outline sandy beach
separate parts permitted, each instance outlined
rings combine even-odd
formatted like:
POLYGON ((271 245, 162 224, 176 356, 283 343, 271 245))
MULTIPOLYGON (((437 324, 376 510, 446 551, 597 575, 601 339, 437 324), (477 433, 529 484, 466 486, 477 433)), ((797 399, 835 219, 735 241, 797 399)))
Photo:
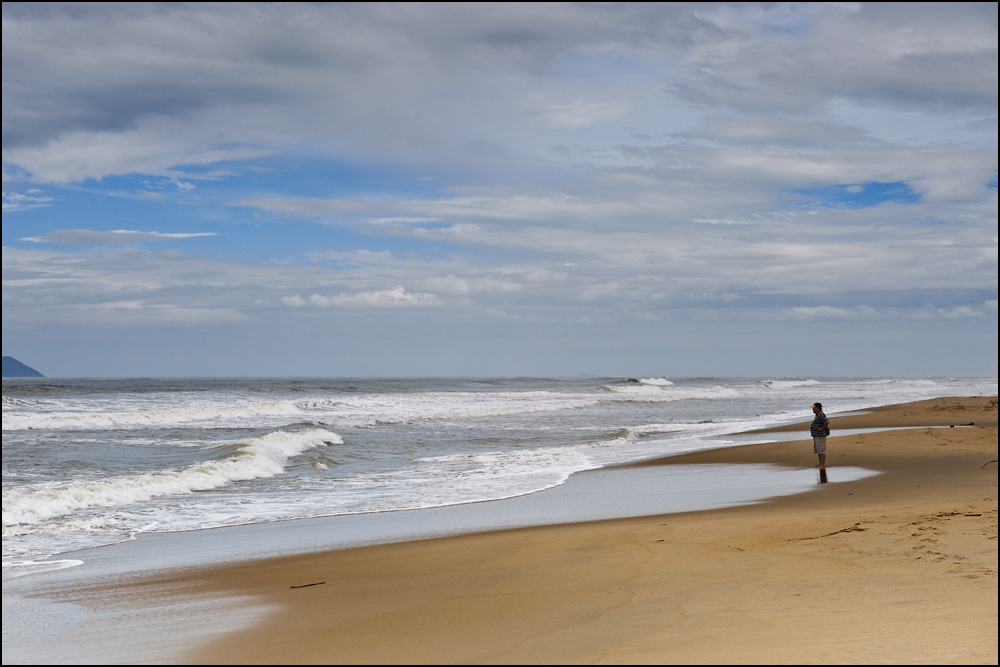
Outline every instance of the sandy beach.
MULTIPOLYGON (((165 609, 181 601, 239 598, 265 611, 251 627, 217 635, 185 656, 191 663, 751 663, 997 663, 997 400, 980 397, 923 401, 832 419, 828 476, 835 482, 838 466, 858 466, 882 473, 860 480, 818 486, 811 492, 727 509, 507 530, 243 562, 124 581, 89 592, 96 598, 165 609), (837 437, 837 429, 905 427, 901 429, 837 437)), ((699 452, 640 464, 670 466, 694 463, 768 463, 801 468, 816 464, 809 441, 788 441, 699 452)), ((74 600, 85 603, 86 591, 76 590, 74 600)))

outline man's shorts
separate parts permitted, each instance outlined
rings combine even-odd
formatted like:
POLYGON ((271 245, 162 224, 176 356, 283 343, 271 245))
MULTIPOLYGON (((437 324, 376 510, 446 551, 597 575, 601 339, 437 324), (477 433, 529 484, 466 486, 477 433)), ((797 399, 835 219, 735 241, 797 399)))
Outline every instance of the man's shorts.
POLYGON ((813 436, 814 446, 814 454, 826 454, 826 444, 827 436, 813 436))

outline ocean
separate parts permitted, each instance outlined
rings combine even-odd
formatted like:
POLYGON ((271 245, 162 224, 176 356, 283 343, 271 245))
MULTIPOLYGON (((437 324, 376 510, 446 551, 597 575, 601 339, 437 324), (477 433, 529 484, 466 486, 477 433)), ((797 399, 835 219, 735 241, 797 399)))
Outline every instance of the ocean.
POLYGON ((822 401, 828 414, 942 396, 997 394, 997 378, 589 378, 261 379, 3 379, 3 563, 5 572, 66 552, 134 539, 137 535, 306 518, 439 507, 522 496, 562 485, 576 472, 655 457, 730 445, 736 432, 811 419, 810 404, 822 401))

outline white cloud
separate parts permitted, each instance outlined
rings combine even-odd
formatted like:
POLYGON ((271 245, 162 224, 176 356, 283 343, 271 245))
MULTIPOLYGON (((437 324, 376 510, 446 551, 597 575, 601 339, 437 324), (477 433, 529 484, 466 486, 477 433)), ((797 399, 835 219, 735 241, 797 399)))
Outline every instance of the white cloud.
MULTIPOLYGON (((649 173, 659 186, 637 191, 629 186, 612 189, 608 184, 596 192, 584 184, 572 191, 497 189, 495 194, 432 200, 403 200, 379 204, 385 211, 433 214, 441 223, 433 227, 403 226, 385 231, 415 239, 516 252, 538 270, 549 271, 558 266, 584 284, 608 282, 606 276, 639 287, 651 276, 668 283, 666 293, 756 291, 808 294, 847 290, 961 288, 990 288, 997 280, 994 202, 938 205, 891 203, 860 209, 767 210, 735 220, 707 220, 731 224, 708 224, 700 215, 716 206, 736 208, 741 202, 740 192, 721 191, 708 202, 667 173, 649 173)), ((418 254, 405 258, 362 251, 356 254, 337 251, 312 255, 344 263, 411 268, 406 280, 439 276, 440 265, 418 254)), ((286 207, 295 211, 300 203, 293 198, 286 207)), ((651 290, 664 293, 663 284, 651 290)), ((313 199, 308 205, 321 208, 313 199)))
POLYGON ((498 292, 503 293, 519 291, 523 289, 522 285, 506 280, 500 280, 493 278, 461 278, 452 274, 442 277, 429 277, 422 280, 421 284, 435 292, 448 294, 465 295, 473 293, 479 293, 498 292))
POLYGON ((293 217, 318 218, 325 218, 346 214, 363 212, 373 209, 372 204, 363 200, 338 198, 334 199, 319 197, 302 198, 290 197, 255 197, 231 202, 233 206, 249 207, 293 217))
POLYGON ((752 7, 737 5, 540 5, 379 8, 333 5, 136 7, 124 12, 93 7, 83 11, 4 9, 4 158, 41 181, 66 182, 132 172, 178 177, 177 167, 250 159, 293 144, 344 158, 446 167, 479 174, 518 174, 553 163, 552 144, 568 147, 575 162, 583 151, 605 150, 640 134, 655 138, 679 130, 674 119, 704 109, 731 114, 708 133, 723 142, 812 146, 862 139, 867 132, 865 108, 909 110, 924 116, 950 114, 938 129, 996 117, 996 8, 969 6, 841 9, 833 5, 752 7), (469 145, 502 148, 469 152, 469 145))
POLYGON ((880 314, 875 309, 865 305, 861 305, 854 308, 848 309, 828 306, 808 307, 794 307, 790 309, 793 316, 798 319, 868 319, 879 318, 880 314))
POLYGON ((426 293, 408 293, 401 285, 391 289, 385 290, 360 292, 353 294, 342 294, 328 297, 317 294, 311 295, 308 299, 309 304, 320 307, 340 306, 345 307, 380 307, 423 306, 436 305, 439 301, 435 295, 426 293))
POLYGON ((985 313, 975 310, 968 306, 957 306, 952 308, 939 310, 940 316, 946 318, 952 319, 973 317, 977 318, 984 317, 985 313))
POLYGON ((191 308, 167 304, 150 304, 139 300, 128 301, 102 302, 77 306, 63 313, 65 320, 78 322, 85 325, 96 326, 197 326, 216 324, 247 323, 250 319, 246 314, 233 309, 221 308, 191 308))
POLYGON ((46 242, 71 245, 124 244, 146 241, 183 239, 199 237, 216 236, 216 232, 184 233, 162 233, 154 231, 114 230, 106 232, 82 229, 57 230, 38 237, 27 237, 20 240, 38 243, 46 242))
MULTIPOLYGON (((198 174, 177 170, 180 165, 209 165, 221 162, 250 160, 273 154, 275 149, 248 147, 220 149, 212 147, 198 146, 195 139, 184 140, 192 131, 191 127, 172 119, 153 118, 143 121, 143 128, 122 132, 98 132, 74 131, 52 139, 43 146, 27 146, 3 151, 5 161, 15 163, 30 174, 32 181, 42 183, 69 183, 120 175, 135 174, 191 179, 198 178, 198 174)), ((186 181, 178 181, 178 188, 190 190, 192 186, 186 181)))
POLYGON ((407 217, 397 216, 395 217, 369 218, 364 220, 364 222, 377 225, 398 224, 415 224, 432 222, 436 222, 440 219, 433 218, 413 217, 407 217))
POLYGON ((570 103, 554 105, 534 112, 541 125, 549 129, 574 129, 587 127, 596 123, 619 120, 627 116, 632 109, 631 105, 622 101, 599 102, 587 102, 580 100, 574 100, 570 103))
POLYGON ((31 196, 39 192, 36 190, 29 190, 27 194, 3 191, 2 212, 9 213, 52 205, 49 203, 55 200, 51 197, 45 196, 31 196))
POLYGON ((386 265, 397 264, 401 261, 388 251, 372 251, 363 249, 354 251, 341 251, 327 250, 310 253, 310 258, 316 261, 333 261, 351 265, 363 266, 368 265, 386 265))
POLYGON ((308 305, 309 302, 305 299, 298 295, 293 295, 291 296, 286 296, 282 297, 281 301, 286 305, 294 307, 302 307, 308 305))
MULTIPOLYGON (((255 248, 274 263, 249 264, 145 251, 127 244, 208 235, 92 229, 131 223, 88 219, 9 232, 33 242, 109 246, 66 253, 4 249, 4 321, 101 322, 100 312, 137 322, 198 320, 264 322, 275 316, 313 321, 341 316, 337 309, 367 308, 364 318, 476 316, 535 322, 667 321, 687 307, 706 320, 743 317, 861 327, 867 321, 924 318, 970 324, 996 311, 997 253, 996 143, 996 5, 761 4, 295 5, 28 6, 8 2, 4 7, 4 187, 13 182, 75 184, 58 190, 95 192, 102 177, 131 174, 148 176, 148 201, 183 197, 188 228, 219 229, 235 239, 248 228, 228 223, 250 218, 267 240, 285 218, 337 227, 255 248), (905 183, 921 201, 856 208, 795 192, 822 189, 870 197, 870 183, 905 183), (210 206, 226 196, 232 208, 210 206)), ((41 193, 4 194, 5 213, 53 202, 41 193)), ((61 205, 12 218, 18 221, 71 208, 61 205)))
POLYGON ((982 318, 990 311, 990 303, 997 303, 988 301, 983 306, 965 305, 942 308, 926 305, 921 307, 876 309, 865 305, 848 308, 826 306, 804 307, 794 307, 787 310, 792 319, 803 320, 873 320, 886 319, 909 320, 953 319, 982 318))

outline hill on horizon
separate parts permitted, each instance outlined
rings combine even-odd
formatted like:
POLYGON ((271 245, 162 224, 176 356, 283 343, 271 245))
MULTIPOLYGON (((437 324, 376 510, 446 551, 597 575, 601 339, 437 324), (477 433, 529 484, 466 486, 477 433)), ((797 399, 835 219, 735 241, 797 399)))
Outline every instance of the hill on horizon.
POLYGON ((2 356, 2 377, 45 377, 41 373, 10 356, 2 356))

